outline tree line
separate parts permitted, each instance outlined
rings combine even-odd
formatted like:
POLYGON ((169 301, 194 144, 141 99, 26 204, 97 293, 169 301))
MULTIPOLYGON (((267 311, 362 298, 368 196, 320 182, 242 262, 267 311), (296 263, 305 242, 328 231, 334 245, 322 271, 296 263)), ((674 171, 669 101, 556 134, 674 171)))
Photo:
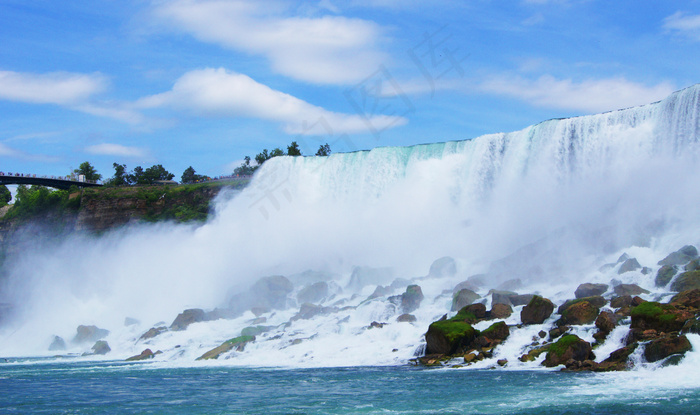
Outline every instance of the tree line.
MULTIPOLYGON (((256 165, 251 166, 251 158, 245 155, 244 162, 234 170, 234 175, 243 176, 251 175, 268 160, 275 157, 287 155, 288 156, 302 156, 302 153, 297 142, 292 140, 285 153, 281 148, 276 148, 270 151, 268 149, 264 149, 255 156, 256 165)), ((327 143, 320 146, 315 156, 329 156, 331 153, 331 148, 327 143)))

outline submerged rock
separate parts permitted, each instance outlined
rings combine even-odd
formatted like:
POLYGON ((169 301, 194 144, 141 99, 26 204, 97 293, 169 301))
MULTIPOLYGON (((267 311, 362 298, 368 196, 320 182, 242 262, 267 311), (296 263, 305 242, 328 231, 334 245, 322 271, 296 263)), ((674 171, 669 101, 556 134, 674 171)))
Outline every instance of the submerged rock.
POLYGON ((76 343, 85 343, 94 342, 108 336, 109 332, 108 330, 99 328, 93 325, 86 326, 85 324, 78 326, 76 335, 71 342, 76 343))
POLYGON ((207 314, 201 309, 186 309, 176 317, 172 324, 171 323, 170 329, 174 331, 181 331, 186 329, 190 324, 198 322, 208 321, 207 314))
POLYGON ((678 292, 700 288, 700 271, 689 271, 683 273, 677 277, 675 279, 671 284, 670 290, 678 292))
POLYGON ((581 298, 595 296, 599 296, 606 292, 609 286, 606 284, 585 283, 579 285, 575 291, 575 298, 579 299, 581 298))
POLYGON ((255 336, 240 336, 226 341, 219 346, 205 353, 195 360, 205 360, 216 359, 222 354, 228 352, 232 350, 240 351, 244 350, 245 346, 249 343, 255 340, 255 336))
POLYGON ((454 294, 451 309, 451 311, 455 311, 459 310, 464 307, 471 304, 475 301, 481 297, 475 292, 469 289, 465 288, 454 294))
POLYGON ((691 245, 686 245, 679 250, 670 254, 662 260, 658 262, 658 265, 682 265, 688 263, 694 259, 698 258, 698 249, 691 245))
POLYGON ((570 360, 582 362, 593 358, 592 348, 589 343, 581 339, 575 335, 570 334, 562 337, 550 346, 543 364, 548 367, 554 367, 562 364, 566 364, 570 360))
POLYGON ((548 299, 535 295, 527 305, 521 310, 521 320, 523 324, 540 324, 550 317, 554 309, 554 304, 548 299))

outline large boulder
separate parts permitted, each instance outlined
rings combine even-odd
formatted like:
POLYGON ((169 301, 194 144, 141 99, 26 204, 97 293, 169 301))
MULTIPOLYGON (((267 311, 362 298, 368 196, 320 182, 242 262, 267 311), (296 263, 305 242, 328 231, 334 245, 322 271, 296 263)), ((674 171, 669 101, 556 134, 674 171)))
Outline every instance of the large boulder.
POLYGON ((305 303, 300 306, 300 309, 298 313, 290 319, 291 321, 302 320, 308 320, 313 318, 319 315, 325 315, 334 312, 338 312, 337 308, 331 307, 324 307, 308 303, 305 303))
POLYGON ((687 263, 697 258, 698 258, 698 249, 691 245, 686 245, 679 250, 670 254, 662 260, 658 262, 658 265, 682 265, 687 263))
POLYGON ((629 360, 629 356, 635 351, 638 346, 638 343, 634 343, 630 345, 616 350, 611 353, 610 356, 598 365, 597 371, 619 371, 626 370, 631 367, 631 363, 629 360))
POLYGON ((674 279, 670 286, 670 290, 679 292, 700 288, 700 271, 689 271, 683 273, 674 279))
POLYGON ((401 296, 401 308, 404 313, 409 313, 419 308, 421 303, 424 298, 421 287, 418 285, 409 285, 406 290, 401 296))
POLYGON ((614 291, 617 296, 626 296, 624 295, 636 296, 642 294, 647 294, 650 292, 642 288, 635 284, 619 284, 614 287, 614 291))
POLYGON ((195 323, 199 322, 208 321, 207 314, 201 309, 186 309, 175 318, 170 327, 170 330, 179 331, 186 330, 189 325, 195 323))
POLYGON ((557 324, 561 326, 566 325, 577 325, 590 324, 594 322, 599 313, 600 309, 590 302, 585 300, 575 302, 565 309, 561 315, 561 317, 558 321, 557 324))
POLYGON ((696 289, 688 290, 681 292, 673 297, 670 302, 670 303, 682 305, 686 307, 700 309, 700 289, 696 289))
POLYGON ((632 296, 628 295, 623 295, 625 296, 620 296, 612 298, 610 303, 610 307, 618 309, 620 308, 629 307, 632 303, 633 299, 632 296))
POLYGON ((255 336, 240 336, 226 341, 219 346, 205 353, 201 356, 195 360, 205 360, 216 359, 222 354, 231 351, 231 350, 242 351, 247 344, 255 340, 255 336))
POLYGON ((394 277, 394 271, 390 268, 383 268, 361 267, 358 266, 353 269, 347 288, 353 291, 358 291, 367 285, 377 285, 390 283, 394 277))
POLYGON ((505 319, 511 316, 513 311, 509 305, 500 303, 492 304, 492 308, 488 313, 490 318, 495 319, 505 319))
POLYGON ((579 285, 575 291, 575 298, 579 299, 580 298, 595 296, 599 296, 606 292, 609 286, 606 284, 584 283, 579 285))
POLYGON ((459 310, 465 306, 472 304, 475 301, 480 298, 479 294, 469 289, 464 288, 458 292, 453 295, 453 299, 451 309, 451 311, 455 311, 459 310))
POLYGON ((598 329, 602 332, 606 334, 610 333, 617 325, 620 318, 616 315, 607 311, 602 311, 595 320, 595 324, 598 329))
POLYGON ((630 314, 632 318, 630 327, 633 329, 648 330, 654 330, 658 332, 665 332, 680 331, 683 327, 685 322, 694 317, 694 314, 686 310, 680 309, 671 304, 661 304, 657 302, 643 302, 637 306, 633 307, 630 314))
POLYGON ((678 267, 674 265, 663 265, 658 271, 655 280, 655 285, 658 287, 665 287, 672 279, 676 274, 678 270, 678 267))
POLYGON ((642 268, 642 267, 639 263, 636 258, 630 258, 625 261, 622 264, 618 270, 618 274, 622 274, 628 272, 634 271, 642 268))
POLYGON ((403 322, 412 323, 417 321, 417 319, 414 315, 410 314, 402 314, 397 317, 396 321, 400 323, 403 322))
POLYGON ((554 309, 554 305, 550 300, 537 295, 535 295, 531 300, 521 311, 521 320, 523 324, 540 324, 550 317, 554 309))
POLYGON ((690 343, 685 335, 679 336, 668 336, 653 340, 646 344, 644 351, 644 357, 649 362, 656 362, 672 355, 683 354, 692 348, 690 343))
POLYGON ((468 279, 457 284, 453 289, 453 294, 455 294, 459 292, 459 291, 463 289, 467 289, 473 291, 474 291, 478 290, 479 286, 479 285, 468 279))
POLYGON ((450 277, 456 274, 456 263, 454 259, 450 257, 446 256, 436 260, 431 264, 428 276, 432 278, 446 277, 450 277))
POLYGON ((147 340, 155 337, 168 330, 168 328, 164 326, 159 326, 161 327, 154 327, 150 329, 140 336, 139 340, 147 340))
POLYGON ((297 293, 297 300, 301 303, 316 303, 320 302, 328 296, 329 292, 329 287, 327 282, 321 281, 310 285, 305 287, 297 293))
POLYGON ((253 299, 254 306, 270 309, 285 309, 287 305, 287 295, 292 292, 294 287, 291 281, 282 275, 275 275, 262 278, 257 281, 251 288, 249 292, 253 299))
POLYGON ((476 343, 483 347, 491 346, 499 343, 507 339, 510 333, 509 328, 505 322, 498 322, 493 324, 483 331, 479 333, 479 335, 477 338, 476 343))
POLYGON ((106 337, 109 335, 109 331, 105 329, 98 328, 97 326, 91 325, 82 325, 78 326, 76 335, 71 342, 76 343, 91 343, 106 337))
POLYGON ((548 367, 554 367, 562 364, 566 364, 569 360, 572 360, 581 362, 587 360, 592 359, 593 355, 591 345, 587 342, 574 335, 571 334, 563 336, 556 342, 551 345, 550 346, 543 364, 548 367))
POLYGON ((557 314, 563 314, 566 310, 566 309, 575 304, 580 302, 585 301, 598 308, 603 307, 607 302, 604 297, 600 296, 592 296, 590 297, 585 297, 577 299, 572 300, 568 300, 560 306, 558 307, 557 314))
POLYGON ((426 341, 426 355, 436 354, 451 355, 468 347, 475 339, 478 333, 467 321, 468 316, 460 311, 456 316, 450 319, 433 322, 429 327, 425 335, 426 341))
POLYGON ((99 355, 103 355, 108 353, 112 350, 111 349, 106 341, 102 340, 98 340, 91 348, 94 354, 99 355))

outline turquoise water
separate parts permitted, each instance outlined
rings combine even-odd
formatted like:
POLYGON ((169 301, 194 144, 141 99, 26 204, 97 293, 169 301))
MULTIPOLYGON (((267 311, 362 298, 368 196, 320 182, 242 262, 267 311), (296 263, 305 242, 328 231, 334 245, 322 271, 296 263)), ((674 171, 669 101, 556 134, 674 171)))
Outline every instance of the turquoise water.
POLYGON ((149 364, 128 364, 121 362, 71 362, 67 363, 11 363, 0 366, 0 413, 7 414, 43 413, 48 414, 274 414, 294 413, 315 414, 383 414, 388 413, 493 414, 588 413, 605 414, 634 413, 639 414, 692 413, 700 409, 700 389, 654 390, 642 387, 624 392, 618 390, 619 375, 538 371, 481 371, 446 369, 434 370, 409 367, 372 367, 305 369, 268 369, 213 367, 199 368, 167 368, 149 364))

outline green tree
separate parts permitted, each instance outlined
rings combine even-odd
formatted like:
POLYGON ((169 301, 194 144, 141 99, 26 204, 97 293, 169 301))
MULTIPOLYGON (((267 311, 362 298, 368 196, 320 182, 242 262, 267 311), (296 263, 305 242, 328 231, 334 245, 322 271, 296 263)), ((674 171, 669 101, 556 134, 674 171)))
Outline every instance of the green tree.
POLYGON ((150 167, 145 170, 144 173, 145 178, 148 184, 152 184, 157 181, 164 180, 172 180, 175 176, 174 174, 167 171, 162 165, 158 164, 150 167))
POLYGON ((181 177, 181 183, 185 184, 186 183, 194 183, 202 180, 206 177, 205 176, 196 174, 196 173, 195 169, 191 166, 189 166, 183 173, 181 177))
POLYGON ((113 165, 115 172, 114 176, 107 180, 107 185, 112 186, 125 186, 130 184, 130 180, 129 175, 126 171, 126 164, 119 164, 115 162, 113 165))
POLYGON ((287 146, 287 155, 290 156, 301 156, 302 154, 298 144, 296 141, 294 141, 289 145, 291 146, 287 146))
POLYGON ((320 146, 318 152, 317 150, 316 156, 329 156, 331 152, 330 146, 326 143, 326 144, 320 146))
POLYGON ((11 201, 12 197, 10 190, 4 185, 0 185, 0 207, 4 207, 5 206, 11 201))
POLYGON ((285 154, 283 150, 279 148, 274 148, 270 153, 270 158, 286 155, 285 154))
POLYGON ((143 168, 140 166, 136 166, 133 170, 128 176, 128 180, 130 184, 148 184, 146 181, 143 168))
POLYGON ((74 170, 74 174, 75 173, 79 175, 84 175, 86 180, 91 181, 97 181, 101 179, 101 174, 98 174, 95 168, 87 161, 86 162, 81 163, 78 169, 74 170))
POLYGON ((256 169, 256 166, 250 166, 251 159, 249 156, 245 156, 244 161, 240 166, 234 169, 234 175, 245 176, 252 175, 256 169))

